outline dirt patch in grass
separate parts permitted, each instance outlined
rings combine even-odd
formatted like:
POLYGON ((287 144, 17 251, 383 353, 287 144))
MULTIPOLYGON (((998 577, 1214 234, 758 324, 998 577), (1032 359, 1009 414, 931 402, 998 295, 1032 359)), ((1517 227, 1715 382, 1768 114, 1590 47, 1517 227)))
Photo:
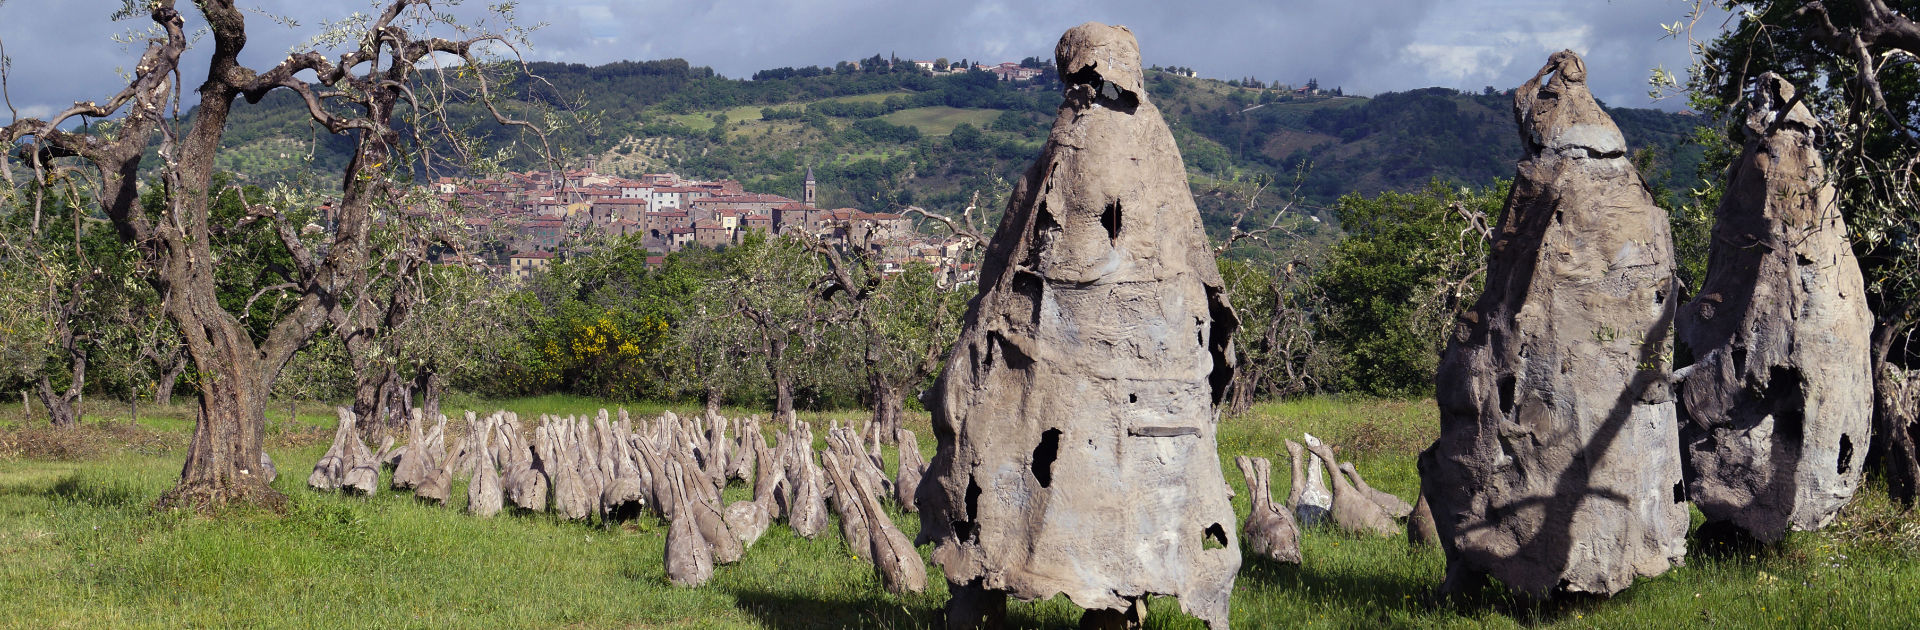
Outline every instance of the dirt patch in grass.
POLYGON ((88 460, 123 454, 156 455, 183 448, 189 436, 175 432, 158 431, 141 425, 118 422, 88 422, 75 427, 62 429, 43 424, 0 427, 0 459, 34 459, 64 461, 88 460))

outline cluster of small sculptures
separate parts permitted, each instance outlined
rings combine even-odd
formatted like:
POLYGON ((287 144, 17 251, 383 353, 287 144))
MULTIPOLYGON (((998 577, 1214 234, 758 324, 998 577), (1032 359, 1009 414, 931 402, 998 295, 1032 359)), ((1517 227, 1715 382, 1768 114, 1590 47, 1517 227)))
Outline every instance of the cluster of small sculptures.
POLYGON ((883 584, 892 592, 919 592, 927 587, 927 571, 914 544, 895 526, 881 504, 893 500, 905 511, 914 511, 913 491, 925 469, 914 433, 903 429, 889 441, 898 445, 900 455, 893 477, 883 471, 880 430, 871 426, 865 435, 853 427, 832 426, 826 433, 826 449, 815 453, 813 426, 790 415, 770 446, 759 418, 682 417, 668 411, 652 421, 633 419, 623 408, 613 417, 603 408, 592 419, 543 415, 529 438, 516 413, 502 411, 483 417, 467 412, 464 435, 447 447, 448 420, 440 415, 429 428, 416 408, 407 422, 408 441, 399 448, 389 435, 377 452, 366 447, 359 435, 353 412, 342 407, 334 444, 318 461, 307 481, 313 489, 375 494, 381 469, 392 471, 390 486, 434 503, 447 504, 455 478, 467 478, 467 511, 490 518, 509 506, 524 512, 551 512, 569 521, 597 518, 606 525, 650 513, 668 522, 665 568, 670 581, 683 587, 704 584, 716 565, 737 562, 776 521, 784 521, 801 537, 815 538, 828 532, 830 506, 853 553, 874 565, 883 584), (752 498, 725 504, 720 494, 734 479, 753 485, 752 498))
POLYGON ((1765 542, 1828 523, 1859 487, 1871 412, 1865 291, 1815 145, 1820 126, 1778 76, 1760 78, 1745 146, 1718 210, 1706 285, 1682 305, 1668 220, 1629 159, 1625 138, 1587 89, 1585 63, 1572 52, 1557 53, 1514 97, 1525 153, 1494 235, 1483 296, 1457 320, 1437 373, 1441 435, 1418 459, 1423 488, 1414 504, 1374 488, 1315 437, 1288 443, 1293 482, 1284 506, 1273 502, 1269 460, 1237 457, 1253 510, 1233 536, 1234 513, 1216 447, 1220 400, 1233 372, 1236 326, 1170 130, 1146 95, 1137 43, 1126 28, 1089 23, 1066 32, 1055 51, 1066 95, 1041 156, 1017 184, 983 263, 977 295, 936 385, 923 396, 939 445, 925 464, 910 431, 891 436, 833 426, 816 464, 813 428, 790 417, 770 448, 757 421, 665 416, 651 422, 543 418, 529 443, 512 413, 468 420, 473 430, 447 453, 443 417, 429 430, 416 414, 405 447, 366 449, 343 411, 340 437, 314 470, 311 485, 371 493, 382 465, 394 469, 393 484, 442 502, 455 475, 471 477, 470 510, 490 516, 505 504, 577 518, 617 519, 648 509, 670 521, 666 568, 674 584, 702 584, 715 564, 735 561, 779 518, 808 538, 826 530, 829 498, 849 544, 895 593, 923 590, 928 576, 915 545, 927 543, 949 582, 948 627, 1001 626, 1008 596, 1032 601, 1063 594, 1086 610, 1085 627, 1138 626, 1147 595, 1174 595, 1186 612, 1224 629, 1243 537, 1256 556, 1300 564, 1300 529, 1325 521, 1348 532, 1439 544, 1449 562, 1443 591, 1471 590, 1492 576, 1521 594, 1613 593, 1684 560, 1690 501, 1711 521, 1765 542), (920 514, 919 539, 910 542, 888 519, 883 499, 920 514), (752 480, 755 498, 723 506, 719 493, 729 479, 752 480), (900 465, 891 479, 881 471, 881 438, 899 442, 900 465), (1676 336, 1694 353, 1691 367, 1671 369, 1676 336))

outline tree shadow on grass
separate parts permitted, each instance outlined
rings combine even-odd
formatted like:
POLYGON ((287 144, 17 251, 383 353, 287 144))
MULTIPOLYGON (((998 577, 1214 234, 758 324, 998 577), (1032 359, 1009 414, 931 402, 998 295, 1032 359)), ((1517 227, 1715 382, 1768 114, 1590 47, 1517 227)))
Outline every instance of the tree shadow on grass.
POLYGON ((938 627, 940 619, 939 605, 922 596, 912 596, 905 600, 888 596, 880 592, 848 593, 844 599, 826 600, 818 597, 756 590, 732 591, 739 609, 753 615, 768 627, 784 630, 822 630, 848 628, 900 629, 938 627))
POLYGON ((141 507, 154 499, 152 493, 133 485, 94 478, 90 479, 78 473, 63 476, 51 484, 30 482, 0 485, 0 496, 33 497, 50 499, 59 502, 100 508, 117 509, 141 507))
MULTIPOLYGON (((943 626, 946 597, 937 583, 927 593, 896 597, 877 590, 867 590, 829 601, 816 596, 749 590, 730 591, 738 602, 738 608, 753 615, 769 627, 785 630, 802 630, 856 628, 890 629, 899 628, 938 628, 943 626)), ((1081 612, 1062 596, 1058 595, 1051 599, 1027 603, 1014 600, 1008 601, 1005 628, 1074 629, 1081 612)), ((1149 607, 1156 612, 1177 611, 1179 606, 1170 598, 1155 598, 1149 607)), ((1147 628, 1161 627, 1162 615, 1150 615, 1147 628)))
POLYGON ((1384 571, 1357 572, 1332 570, 1314 563, 1310 556, 1303 565, 1284 564, 1249 555, 1237 577, 1241 584, 1282 592, 1309 593, 1316 599, 1343 604, 1386 623, 1392 609, 1401 608, 1423 614, 1442 612, 1473 618, 1489 613, 1501 615, 1524 625, 1552 624, 1577 614, 1583 614, 1608 600, 1602 597, 1567 594, 1542 601, 1521 596, 1494 580, 1472 593, 1448 596, 1440 594, 1437 582, 1400 572, 1384 571))

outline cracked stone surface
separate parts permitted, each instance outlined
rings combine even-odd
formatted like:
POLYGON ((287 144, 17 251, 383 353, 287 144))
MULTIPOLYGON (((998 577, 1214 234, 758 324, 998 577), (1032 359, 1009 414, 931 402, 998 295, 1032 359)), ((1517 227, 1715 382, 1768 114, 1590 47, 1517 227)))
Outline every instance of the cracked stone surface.
POLYGON ((1678 382, 1689 496, 1710 522, 1728 523, 1761 541, 1778 542, 1788 530, 1814 530, 1826 525, 1859 488, 1872 422, 1870 338, 1873 327, 1862 279, 1830 181, 1815 144, 1821 126, 1805 107, 1794 101, 1794 86, 1770 72, 1760 78, 1746 126, 1748 135, 1742 157, 1729 169, 1727 189, 1716 212, 1708 274, 1696 298, 1681 308, 1676 331, 1698 359, 1678 382))
POLYGON ((1422 486, 1449 563, 1444 591, 1475 589, 1489 574, 1521 594, 1540 598, 1562 591, 1611 594, 1629 586, 1636 577, 1658 575, 1683 560, 1688 521, 1683 495, 1675 406, 1668 388, 1670 327, 1675 307, 1673 254, 1667 216, 1655 203, 1626 154, 1624 139, 1587 89, 1585 63, 1571 51, 1562 51, 1515 93, 1515 115, 1526 149, 1495 236, 1482 297, 1459 321, 1439 365, 1436 390, 1441 419, 1441 437, 1419 457, 1422 486))
POLYGON ((1241 561, 1235 518, 1216 448, 1217 402, 1232 373, 1230 340, 1237 321, 1227 303, 1172 134, 1142 86, 1137 42, 1126 28, 1089 23, 1068 30, 1055 51, 1067 93, 1042 154, 1017 185, 982 266, 981 289, 940 379, 928 396, 938 448, 916 496, 921 512, 921 542, 934 542, 933 559, 959 589, 948 617, 992 614, 994 597, 1044 599, 1062 593, 1097 617, 1101 610, 1126 611, 1147 594, 1176 595, 1182 608, 1216 628, 1227 627, 1229 593, 1241 561))

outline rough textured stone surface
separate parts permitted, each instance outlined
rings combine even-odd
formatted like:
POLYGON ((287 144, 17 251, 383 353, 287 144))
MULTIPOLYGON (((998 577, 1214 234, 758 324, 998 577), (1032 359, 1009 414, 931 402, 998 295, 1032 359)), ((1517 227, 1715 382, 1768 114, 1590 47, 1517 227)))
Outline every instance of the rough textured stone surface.
POLYGON ((677 586, 689 587, 702 585, 712 578, 713 572, 712 552, 695 522, 694 511, 687 506, 686 477, 692 474, 702 474, 697 471, 682 471, 678 462, 666 462, 665 476, 669 478, 673 487, 671 502, 675 502, 674 517, 670 520, 664 552, 665 571, 670 582, 677 586))
POLYGON ((914 544, 894 525, 883 509, 878 498, 885 495, 870 482, 853 478, 851 492, 863 513, 863 520, 869 527, 866 537, 871 547, 869 554, 884 587, 893 594, 918 593, 926 590, 928 579, 925 563, 914 544))
POLYGON ((898 452, 896 476, 894 482, 894 496, 904 512, 913 513, 918 511, 915 495, 926 470, 926 464, 920 452, 916 434, 909 430, 900 429, 897 436, 898 452))
MULTIPOLYGON (((1324 465, 1318 456, 1308 452, 1302 445, 1291 440, 1284 440, 1292 463, 1292 479, 1288 505, 1294 513, 1297 524, 1303 528, 1316 526, 1330 518, 1334 495, 1326 486, 1323 473, 1324 465)), ((1306 433, 1305 438, 1311 440, 1316 438, 1306 433)))
POLYGON ((498 414, 475 428, 470 420, 471 434, 477 449, 470 463, 474 470, 467 491, 469 503, 468 510, 477 516, 492 517, 504 508, 504 493, 497 467, 495 453, 501 450, 493 444, 497 431, 498 414))
POLYGON ((317 461, 308 479, 309 486, 318 490, 333 490, 340 487, 348 469, 352 467, 351 454, 347 444, 348 440, 359 440, 351 419, 352 413, 341 409, 340 419, 336 427, 336 433, 330 447, 317 461))
POLYGON ((839 519, 843 536, 850 550, 863 560, 873 563, 872 548, 869 538, 870 528, 866 520, 866 512, 854 489, 854 477, 850 476, 842 462, 841 452, 830 449, 821 453, 822 465, 831 486, 831 503, 839 519))
POLYGON ((1364 496, 1387 511, 1393 518, 1404 518, 1413 512, 1414 507, 1403 499, 1395 495, 1374 488, 1367 484, 1355 465, 1351 461, 1339 463, 1339 468, 1351 481, 1354 487, 1364 496))
POLYGON ((1778 541, 1789 531, 1824 527, 1859 488, 1873 418, 1870 337, 1873 327, 1861 276, 1832 187, 1815 144, 1820 125, 1803 105, 1793 102, 1794 87, 1770 72, 1759 80, 1746 126, 1748 135, 1743 153, 1728 172, 1728 187, 1716 212, 1708 274, 1697 297, 1681 308, 1676 331, 1698 359, 1677 382, 1689 496, 1710 522, 1725 522, 1764 542, 1778 541))
POLYGON ((788 479, 795 481, 788 514, 788 524, 800 536, 810 539, 815 538, 824 533, 830 523, 825 498, 827 492, 825 474, 813 460, 813 432, 809 425, 800 422, 799 428, 790 430, 788 442, 788 479))
MULTIPOLYGON (((1136 40, 1126 28, 1090 23, 1068 30, 1055 51, 1067 94, 1041 156, 1017 185, 985 258, 978 294, 936 387, 928 394, 938 448, 916 497, 921 511, 921 541, 935 543, 933 556, 952 583, 1030 600, 1064 594, 1083 608, 1125 610, 1148 593, 1178 596, 1182 608, 1219 628, 1227 625, 1228 598, 1241 558, 1233 513, 1216 448, 1217 401, 1232 374, 1230 339, 1237 322, 1227 304, 1172 135, 1142 86, 1136 40)), ((949 607, 949 623, 965 624, 970 611, 949 607)))
POLYGON ((1628 587, 1636 576, 1658 575, 1682 560, 1688 523, 1683 497, 1674 405, 1668 388, 1670 327, 1675 304, 1672 248, 1666 213, 1657 207, 1627 155, 1623 137, 1586 87, 1586 70, 1579 56, 1563 50, 1515 93, 1515 113, 1525 148, 1489 257, 1484 294, 1458 321, 1439 365, 1436 390, 1442 435, 1419 459, 1423 485, 1449 563, 1444 590, 1474 589, 1488 573, 1522 594, 1539 597, 1562 591, 1610 594, 1628 587))
POLYGON ((1417 500, 1413 510, 1408 518, 1407 527, 1407 535, 1410 545, 1439 545, 1438 533, 1434 523, 1432 512, 1423 494, 1417 500))
POLYGON ((1245 478, 1250 495, 1250 511, 1240 530, 1253 552, 1278 562, 1300 565, 1302 559, 1299 541, 1299 530, 1290 511, 1275 504, 1271 496, 1271 464, 1264 458, 1237 456, 1235 462, 1245 478))
POLYGON ((502 461, 502 488, 508 500, 518 508, 534 512, 546 511, 549 487, 548 478, 535 454, 533 449, 522 435, 522 428, 516 413, 506 412, 502 427, 498 433, 504 447, 502 461))

